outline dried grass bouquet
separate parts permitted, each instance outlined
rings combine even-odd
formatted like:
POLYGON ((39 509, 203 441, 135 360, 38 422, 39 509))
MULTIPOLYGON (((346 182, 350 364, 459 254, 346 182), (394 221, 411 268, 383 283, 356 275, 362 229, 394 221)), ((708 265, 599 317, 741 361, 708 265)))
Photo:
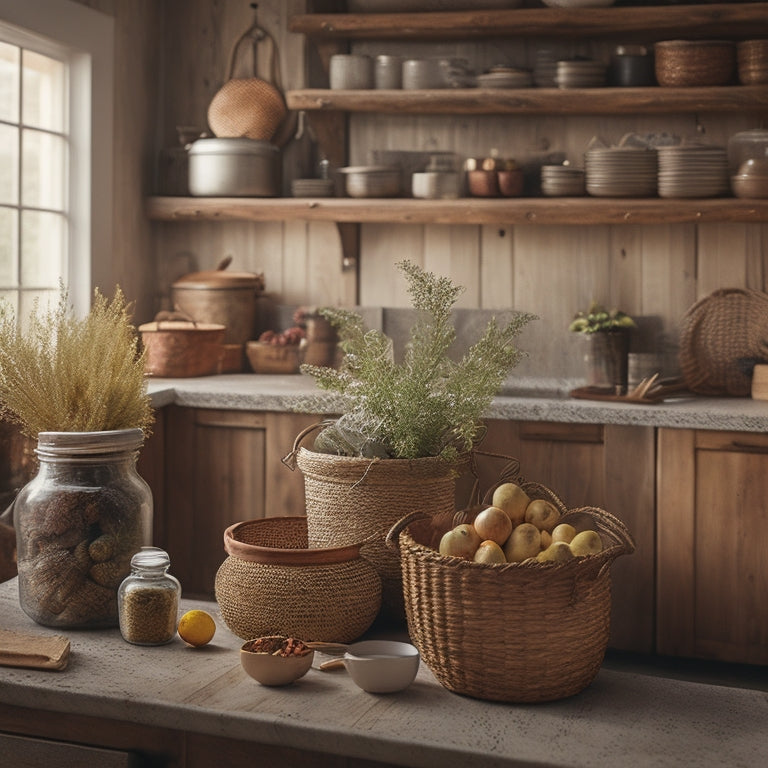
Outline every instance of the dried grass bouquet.
POLYGON ((61 286, 57 306, 43 312, 36 301, 26 331, 21 330, 13 309, 7 301, 0 301, 0 417, 19 425, 21 432, 32 439, 44 431, 83 432, 141 428, 147 436, 153 422, 153 413, 145 382, 143 353, 139 351, 138 337, 130 319, 124 296, 118 285, 111 303, 96 289, 92 308, 84 320, 77 319, 68 301, 68 292, 61 286))

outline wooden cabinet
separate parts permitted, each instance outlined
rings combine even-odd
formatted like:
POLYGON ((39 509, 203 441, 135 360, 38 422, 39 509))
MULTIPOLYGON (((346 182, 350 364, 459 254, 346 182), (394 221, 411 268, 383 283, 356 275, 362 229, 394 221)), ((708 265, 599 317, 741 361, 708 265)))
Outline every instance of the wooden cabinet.
POLYGON ((297 472, 291 472, 280 460, 290 451, 295 437, 304 427, 317 421, 318 417, 307 415, 213 409, 200 409, 171 406, 165 410, 165 455, 160 513, 156 513, 155 543, 168 551, 174 575, 180 580, 186 596, 213 597, 215 574, 226 555, 223 548, 223 532, 231 523, 261 517, 304 514, 303 477, 297 472))
POLYGON ((764 540, 768 522, 768 434, 660 429, 658 435, 657 560, 657 647, 658 653, 768 665, 768 556, 764 540))
POLYGON ((652 427, 536 422, 518 422, 493 420, 488 423, 488 433, 479 450, 498 456, 482 456, 478 459, 480 488, 486 489, 496 482, 508 456, 520 460, 521 473, 526 480, 542 483, 554 491, 568 507, 595 506, 605 509, 618 517, 626 524, 636 544, 636 553, 619 558, 612 567, 612 590, 611 647, 649 653, 654 648, 655 496, 655 431, 652 427))

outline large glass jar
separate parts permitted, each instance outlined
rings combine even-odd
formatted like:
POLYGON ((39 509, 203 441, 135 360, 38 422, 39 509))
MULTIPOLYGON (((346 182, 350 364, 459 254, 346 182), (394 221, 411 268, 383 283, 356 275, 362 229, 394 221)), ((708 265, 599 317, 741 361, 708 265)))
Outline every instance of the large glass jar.
POLYGON ((122 636, 127 642, 138 645, 162 645, 172 640, 176 632, 181 587, 179 581, 168 572, 170 561, 168 554, 162 549, 155 547, 144 547, 131 559, 131 573, 121 584, 118 591, 119 623, 122 636))
POLYGON ((21 489, 14 503, 13 515, 16 532, 20 606, 36 623, 54 627, 101 627, 118 625, 117 591, 124 578, 129 574, 131 557, 145 544, 149 543, 152 513, 152 496, 149 487, 136 471, 136 459, 144 438, 140 429, 96 432, 43 432, 38 435, 36 451, 40 467, 35 477, 21 489))

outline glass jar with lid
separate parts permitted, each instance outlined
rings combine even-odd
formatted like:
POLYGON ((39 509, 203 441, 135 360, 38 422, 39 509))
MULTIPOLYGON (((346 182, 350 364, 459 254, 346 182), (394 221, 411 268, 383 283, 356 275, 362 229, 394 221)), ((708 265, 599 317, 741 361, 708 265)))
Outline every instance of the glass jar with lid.
POLYGON ((144 545, 148 544, 152 518, 152 495, 149 487, 136 471, 137 454, 145 439, 141 428, 109 431, 79 432, 39 432, 35 452, 39 462, 38 472, 19 492, 13 504, 13 518, 16 531, 20 607, 38 624, 55 627, 113 627, 118 625, 117 590, 130 571, 130 558, 144 545))
POLYGON ((119 623, 121 634, 127 642, 138 645, 161 645, 171 641, 176 632, 181 586, 178 580, 168 572, 170 565, 170 558, 164 550, 156 547, 144 547, 131 558, 131 574, 124 579, 118 590, 119 623))

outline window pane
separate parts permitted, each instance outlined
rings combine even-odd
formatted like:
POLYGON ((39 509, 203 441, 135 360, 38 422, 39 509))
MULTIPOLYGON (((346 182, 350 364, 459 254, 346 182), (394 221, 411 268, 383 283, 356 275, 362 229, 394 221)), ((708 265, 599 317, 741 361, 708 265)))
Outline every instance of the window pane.
POLYGON ((54 288, 58 289, 58 280, 64 274, 66 247, 66 223, 63 215, 44 212, 23 211, 21 220, 22 232, 22 263, 21 282, 22 286, 30 286, 54 288))
POLYGON ((14 209, 0 208, 0 288, 18 286, 18 255, 17 251, 18 241, 18 212, 14 209))
POLYGON ((33 314, 40 316, 51 308, 53 308, 58 300, 58 285, 56 290, 38 291, 25 291, 20 293, 19 298, 19 307, 17 317, 22 332, 28 330, 30 318, 33 314))
POLYGON ((0 120, 19 122, 19 82, 20 48, 0 41, 0 120))
POLYGON ((62 62, 24 49, 22 61, 22 90, 23 94, 22 121, 25 125, 33 126, 61 132, 65 131, 64 96, 64 87, 65 67, 62 62))
POLYGON ((23 130, 22 139, 22 205, 29 206, 51 208, 60 210, 64 208, 65 159, 65 141, 61 137, 36 131, 23 130))
POLYGON ((11 126, 0 125, 0 204, 19 205, 18 155, 18 129, 11 126))

